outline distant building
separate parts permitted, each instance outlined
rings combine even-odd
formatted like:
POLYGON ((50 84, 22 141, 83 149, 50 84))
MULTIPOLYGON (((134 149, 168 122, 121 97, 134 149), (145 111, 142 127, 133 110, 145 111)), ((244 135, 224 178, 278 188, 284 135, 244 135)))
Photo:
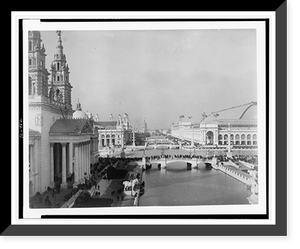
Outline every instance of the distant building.
POLYGON ((196 143, 205 146, 212 146, 225 147, 230 142, 235 147, 244 147, 244 148, 257 146, 257 120, 230 119, 224 119, 222 120, 218 120, 202 122, 194 124, 190 122, 181 122, 181 121, 177 124, 172 126, 171 133, 172 136, 183 140, 187 140, 192 143, 196 143))
POLYGON ((97 127, 99 136, 99 149, 116 146, 118 147, 122 147, 126 144, 132 142, 132 126, 131 126, 128 114, 125 113, 123 117, 120 114, 117 121, 113 121, 113 116, 111 113, 109 116, 109 121, 95 121, 93 126, 97 127))

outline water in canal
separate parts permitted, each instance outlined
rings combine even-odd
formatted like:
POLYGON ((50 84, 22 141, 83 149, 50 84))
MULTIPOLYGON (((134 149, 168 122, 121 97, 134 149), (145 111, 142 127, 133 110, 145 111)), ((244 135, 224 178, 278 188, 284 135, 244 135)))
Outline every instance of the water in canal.
POLYGON ((246 185, 220 171, 213 169, 207 169, 204 167, 200 167, 195 169, 187 170, 186 164, 182 162, 175 162, 167 165, 167 169, 158 169, 157 165, 153 164, 152 168, 143 172, 143 179, 145 182, 145 193, 140 197, 139 206, 170 206, 193 205, 206 205, 249 204, 247 199, 251 194, 246 185))

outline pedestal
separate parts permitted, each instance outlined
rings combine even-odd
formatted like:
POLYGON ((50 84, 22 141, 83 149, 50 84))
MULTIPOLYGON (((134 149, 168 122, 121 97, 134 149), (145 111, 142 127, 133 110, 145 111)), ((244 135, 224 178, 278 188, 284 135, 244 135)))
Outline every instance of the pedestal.
POLYGON ((68 184, 66 183, 61 183, 60 186, 61 189, 67 189, 68 188, 68 184))
POLYGON ((232 158, 232 152, 227 152, 227 156, 228 158, 232 158))

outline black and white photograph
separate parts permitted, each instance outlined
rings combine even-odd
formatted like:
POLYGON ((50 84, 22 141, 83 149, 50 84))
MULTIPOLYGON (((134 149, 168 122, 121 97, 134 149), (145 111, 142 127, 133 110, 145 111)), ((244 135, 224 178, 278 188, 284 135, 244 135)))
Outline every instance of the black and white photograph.
POLYGON ((243 19, 231 13, 221 16, 206 14, 173 19, 168 15, 164 18, 149 17, 126 19, 104 14, 99 20, 92 15, 76 15, 65 12, 64 16, 47 14, 38 18, 24 18, 19 24, 18 39, 19 73, 18 100, 15 107, 18 111, 19 129, 18 141, 19 157, 19 166, 12 169, 12 192, 16 193, 12 199, 12 205, 19 208, 15 213, 17 224, 22 224, 21 219, 32 225, 101 225, 104 229, 100 231, 109 234, 113 226, 142 225, 188 225, 234 225, 239 226, 276 224, 277 186, 276 122, 275 69, 274 53, 276 48, 274 14, 269 19, 262 13, 255 15, 249 12, 243 19))
POLYGON ((255 29, 195 29, 191 30, 166 30, 44 31, 28 30, 29 177, 29 208, 64 208, 144 206, 221 205, 255 205, 259 203, 258 182, 260 167, 267 167, 264 162, 259 163, 258 147, 257 98, 257 38, 255 29))

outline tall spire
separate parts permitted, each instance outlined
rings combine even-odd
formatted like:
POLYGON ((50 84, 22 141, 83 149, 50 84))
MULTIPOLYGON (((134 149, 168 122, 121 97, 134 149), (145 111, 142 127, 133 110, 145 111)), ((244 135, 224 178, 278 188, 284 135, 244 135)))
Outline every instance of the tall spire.
POLYGON ((57 47, 57 54, 62 55, 63 55, 63 49, 61 37, 61 31, 56 31, 56 32, 58 36, 58 43, 56 49, 57 47))
POLYGON ((58 36, 58 40, 56 48, 57 50, 55 54, 54 55, 54 60, 52 61, 51 68, 51 84, 49 85, 53 90, 56 94, 55 96, 54 94, 54 100, 60 102, 64 104, 66 109, 70 109, 72 108, 71 103, 71 90, 72 86, 69 82, 69 68, 67 63, 65 54, 63 53, 63 49, 61 35, 61 31, 55 31, 58 36))

